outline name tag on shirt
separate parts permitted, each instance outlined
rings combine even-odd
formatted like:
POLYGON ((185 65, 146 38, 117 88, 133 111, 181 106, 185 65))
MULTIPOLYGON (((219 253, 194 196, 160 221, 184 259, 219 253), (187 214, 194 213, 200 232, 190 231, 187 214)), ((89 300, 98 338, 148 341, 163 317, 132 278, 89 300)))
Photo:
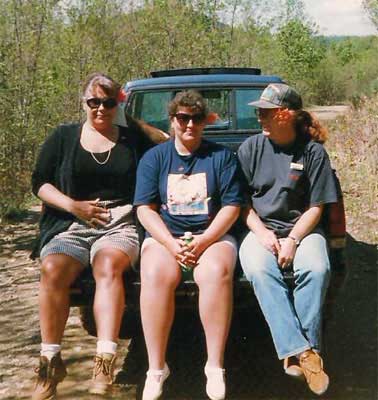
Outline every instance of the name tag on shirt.
POLYGON ((295 163, 290 163, 290 169, 301 171, 304 169, 303 164, 295 163))

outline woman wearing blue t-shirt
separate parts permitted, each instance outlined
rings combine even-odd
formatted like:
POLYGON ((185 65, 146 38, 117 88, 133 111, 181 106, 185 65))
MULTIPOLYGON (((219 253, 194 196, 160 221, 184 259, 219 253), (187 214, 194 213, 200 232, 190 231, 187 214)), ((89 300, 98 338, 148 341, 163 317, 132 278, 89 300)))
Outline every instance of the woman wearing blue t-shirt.
POLYGON ((177 94, 169 106, 169 112, 172 134, 171 140, 148 151, 139 163, 137 175, 137 186, 134 203, 137 207, 137 214, 147 232, 141 255, 141 314, 149 361, 149 368, 143 394, 143 400, 157 399, 161 395, 163 384, 169 373, 165 358, 168 339, 174 316, 175 290, 182 277, 180 263, 193 268, 194 279, 199 287, 199 309, 201 321, 205 331, 208 359, 204 370, 207 378, 206 392, 211 399, 222 400, 225 396, 225 385, 223 363, 224 351, 230 325, 232 309, 232 289, 233 275, 237 252, 235 240, 228 232, 238 216, 242 199, 237 173, 237 161, 232 152, 222 146, 202 140, 202 133, 209 116, 205 102, 201 95, 194 91, 185 91, 177 94), (193 240, 188 244, 181 238, 187 230, 193 232, 193 240))

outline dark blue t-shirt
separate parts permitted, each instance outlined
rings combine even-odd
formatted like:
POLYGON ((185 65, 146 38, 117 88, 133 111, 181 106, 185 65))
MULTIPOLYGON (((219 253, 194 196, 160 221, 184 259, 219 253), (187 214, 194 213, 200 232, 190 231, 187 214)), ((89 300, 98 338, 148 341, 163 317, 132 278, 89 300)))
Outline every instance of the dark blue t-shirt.
POLYGON ((337 192, 334 175, 331 167, 328 155, 322 145, 310 140, 297 140, 294 144, 287 148, 280 147, 262 134, 258 134, 247 139, 240 147, 238 153, 240 163, 247 181, 247 189, 253 208, 267 227, 275 231, 278 236, 286 236, 300 217, 309 207, 329 203, 337 202, 337 192))
POLYGON ((203 140, 201 146, 191 155, 179 155, 172 140, 151 149, 144 155, 139 164, 137 172, 137 183, 134 201, 134 205, 158 204, 160 208, 160 215, 170 231, 175 236, 181 236, 186 230, 198 234, 205 231, 221 207, 228 205, 240 205, 243 201, 239 177, 237 159, 231 151, 220 145, 203 140))

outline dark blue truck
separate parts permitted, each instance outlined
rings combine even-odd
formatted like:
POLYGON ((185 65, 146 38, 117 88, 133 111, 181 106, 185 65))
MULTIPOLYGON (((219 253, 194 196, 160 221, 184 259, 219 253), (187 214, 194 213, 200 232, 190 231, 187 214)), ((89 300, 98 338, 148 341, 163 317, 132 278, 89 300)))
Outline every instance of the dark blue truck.
MULTIPOLYGON (((151 72, 151 78, 129 81, 125 86, 126 100, 119 114, 119 123, 125 123, 124 115, 130 115, 135 119, 142 121, 155 128, 165 132, 169 132, 169 121, 167 111, 167 105, 177 92, 187 89, 197 89, 209 103, 209 109, 217 114, 218 118, 214 124, 206 126, 204 133, 206 139, 222 144, 236 151, 241 143, 249 136, 260 132, 261 128, 253 109, 248 103, 259 98, 261 93, 268 84, 275 82, 283 82, 278 76, 262 75, 259 68, 194 68, 151 72)), ((333 275, 327 303, 332 304, 345 277, 346 272, 344 255, 345 247, 345 215, 343 205, 341 188, 339 187, 340 200, 338 204, 328 206, 325 210, 323 221, 328 230, 328 238, 333 275)), ((92 309, 92 305, 95 286, 90 269, 87 269, 71 290, 71 305, 80 307, 83 326, 92 335, 96 335, 92 309)), ((120 334, 124 338, 130 338, 141 334, 139 312, 140 279, 135 273, 130 273, 125 281, 126 289, 126 308, 120 334)), ((235 276, 234 299, 235 311, 257 306, 252 289, 238 268, 235 276)), ((198 291, 194 281, 183 281, 176 291, 176 310, 188 310, 196 308, 198 291)), ((285 271, 285 278, 293 286, 292 271, 285 271)))

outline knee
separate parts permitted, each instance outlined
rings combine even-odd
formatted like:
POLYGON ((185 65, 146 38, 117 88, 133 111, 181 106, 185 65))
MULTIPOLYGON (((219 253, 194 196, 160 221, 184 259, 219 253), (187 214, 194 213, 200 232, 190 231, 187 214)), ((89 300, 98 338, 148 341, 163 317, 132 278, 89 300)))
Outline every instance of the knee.
POLYGON ((125 270, 126 266, 122 263, 118 262, 110 255, 103 255, 94 259, 93 266, 93 274, 96 281, 103 281, 112 282, 116 280, 123 280, 123 274, 125 270))
POLYGON ((254 283, 260 283, 258 282, 264 283, 270 276, 268 269, 260 268, 262 267, 252 263, 248 263, 248 268, 243 268, 244 273, 247 280, 254 283))
POLYGON ((317 286, 322 287, 328 284, 330 277, 330 265, 328 260, 321 261, 319 260, 318 262, 300 269, 298 274, 299 276, 298 280, 308 280, 317 286))
POLYGON ((246 278, 250 281, 263 281, 270 276, 274 276, 277 274, 278 268, 277 260, 275 256, 254 242, 250 243, 246 239, 242 244, 239 251, 239 257, 242 269, 246 278))
POLYGON ((217 262, 213 262, 204 266, 194 271, 195 280, 199 286, 203 285, 212 284, 220 285, 227 284, 231 284, 233 281, 233 275, 234 269, 233 265, 227 265, 224 263, 217 262))
POLYGON ((248 281, 264 281, 268 277, 269 273, 268 268, 264 267, 265 263, 256 261, 256 259, 251 255, 246 256, 244 253, 240 252, 240 260, 241 266, 245 276, 248 281))
POLYGON ((330 278, 331 273, 329 260, 328 262, 328 260, 321 263, 318 263, 316 268, 314 268, 312 273, 314 278, 319 284, 321 286, 328 286, 328 285, 330 278))
POLYGON ((66 273, 67 271, 64 265, 60 263, 55 261, 54 259, 49 258, 42 261, 41 268, 41 285, 52 287, 56 289, 63 288, 68 288, 72 282, 69 278, 66 273))
POLYGON ((147 286, 157 288, 163 288, 170 289, 174 290, 180 282, 180 274, 177 268, 167 268, 167 266, 159 263, 154 264, 150 263, 147 265, 142 262, 141 267, 141 282, 143 286, 147 286))

